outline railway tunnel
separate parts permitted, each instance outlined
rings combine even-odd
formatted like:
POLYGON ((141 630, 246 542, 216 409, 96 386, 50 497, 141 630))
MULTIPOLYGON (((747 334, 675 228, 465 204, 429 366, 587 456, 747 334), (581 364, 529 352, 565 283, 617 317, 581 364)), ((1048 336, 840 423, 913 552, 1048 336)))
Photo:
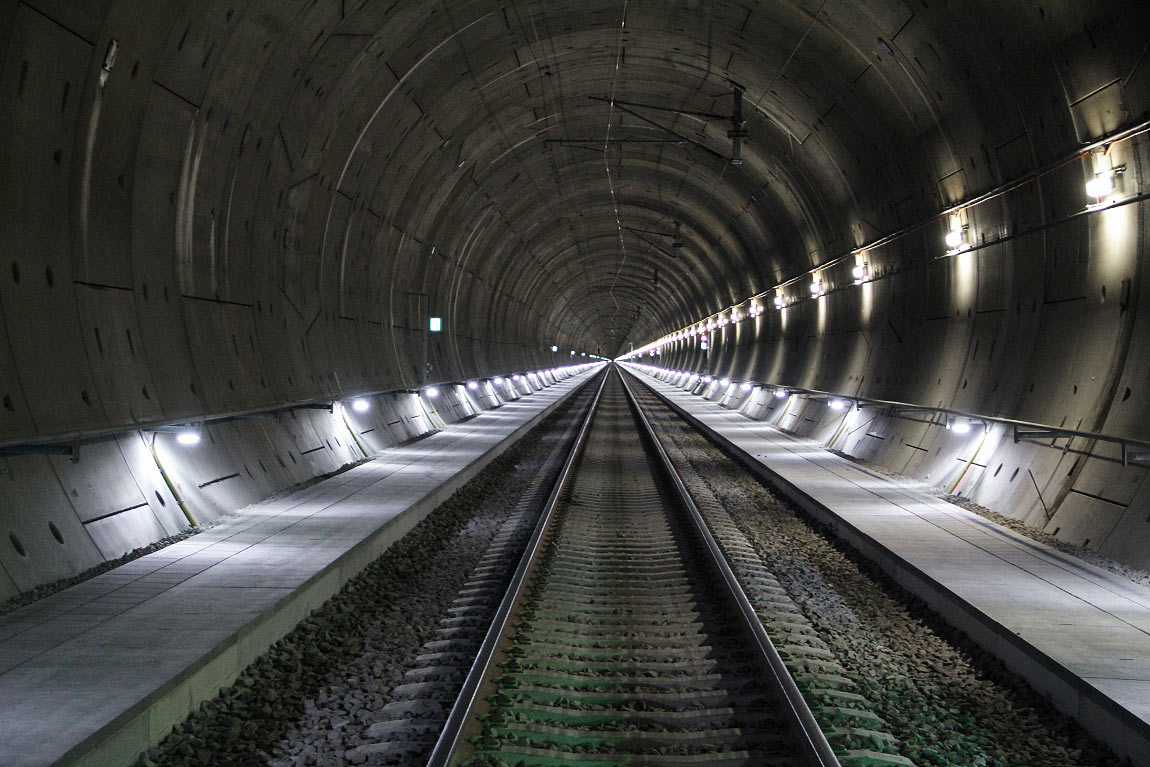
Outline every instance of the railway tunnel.
MULTIPOLYGON (((582 401, 609 360, 642 401, 670 408, 802 510, 973 639, 1121 757, 1150 764, 1150 658, 1146 646, 1150 545, 1149 320, 1138 304, 1145 281, 1150 8, 1140 2, 870 0, 467 2, 346 0, 234 2, 0 0, 0 371, 0 626, 0 763, 130 764, 199 707, 459 490, 515 452, 514 446, 582 401), (795 460, 891 486, 938 504, 976 506, 1047 585, 1100 605, 1105 615, 1023 629, 972 602, 958 581, 984 565, 942 542, 913 555, 849 513, 872 497, 820 495, 824 476, 790 469, 795 460), (249 549, 262 525, 297 537, 268 557, 249 549), (926 560, 957 563, 937 593, 926 560), (74 739, 60 736, 48 709, 81 723, 74 739), (1044 637, 1062 632, 1069 645, 1036 653, 1044 637), (414 487, 410 509, 399 511, 397 481, 414 487), (771 435, 769 446, 740 436, 747 425, 771 435), (1042 568, 1089 580, 1073 588, 1042 568)), ((1053 604, 1023 584, 1010 609, 1053 604)), ((964 541, 1015 566, 1020 556, 964 541)))

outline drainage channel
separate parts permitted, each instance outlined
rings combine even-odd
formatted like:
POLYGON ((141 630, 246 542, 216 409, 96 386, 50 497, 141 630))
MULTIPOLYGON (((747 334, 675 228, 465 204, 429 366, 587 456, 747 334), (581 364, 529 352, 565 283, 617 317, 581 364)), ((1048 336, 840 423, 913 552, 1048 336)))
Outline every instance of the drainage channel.
POLYGON ((716 558, 719 549, 664 462, 616 371, 611 372, 555 490, 429 763, 433 766, 504 767, 549 767, 553 765, 835 765, 839 764, 726 562, 716 558))

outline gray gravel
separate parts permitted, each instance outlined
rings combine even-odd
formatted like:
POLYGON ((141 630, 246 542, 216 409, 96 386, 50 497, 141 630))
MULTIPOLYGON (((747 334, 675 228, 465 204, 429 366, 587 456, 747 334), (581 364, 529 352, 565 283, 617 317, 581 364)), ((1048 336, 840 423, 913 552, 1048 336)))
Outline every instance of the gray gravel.
POLYGON ((1091 738, 1076 723, 1054 710, 1040 695, 854 552, 844 547, 782 500, 646 393, 643 402, 675 461, 688 461, 706 483, 705 490, 725 509, 870 703, 900 741, 900 752, 919 765, 1050 767, 1122 764, 1107 747, 1091 738))
POLYGON ((575 398, 477 476, 248 668, 235 683, 175 728, 172 734, 138 761, 147 767, 238 766, 256 765, 341 767, 346 764, 376 763, 357 748, 377 741, 367 733, 382 713, 425 643, 434 639, 440 620, 494 537, 548 458, 550 445, 565 430, 575 398))

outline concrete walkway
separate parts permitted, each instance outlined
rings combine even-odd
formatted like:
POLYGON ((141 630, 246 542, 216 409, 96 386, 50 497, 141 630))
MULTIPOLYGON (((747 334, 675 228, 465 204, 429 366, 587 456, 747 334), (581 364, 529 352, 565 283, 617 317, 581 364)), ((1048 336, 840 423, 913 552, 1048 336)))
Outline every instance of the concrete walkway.
POLYGON ((627 366, 640 381, 693 423, 878 564, 899 583, 917 595, 1041 691, 1049 695, 1056 706, 1139 765, 1150 766, 1150 590, 1016 533, 905 483, 873 473, 823 449, 817 442, 796 438, 683 390, 671 373, 627 366))
POLYGON ((104 767, 129 764, 204 700, 209 698, 319 605, 595 374, 596 367, 405 446, 386 450, 376 459, 283 498, 254 507, 201 533, 0 618, 0 766, 39 767, 60 763, 104 767))

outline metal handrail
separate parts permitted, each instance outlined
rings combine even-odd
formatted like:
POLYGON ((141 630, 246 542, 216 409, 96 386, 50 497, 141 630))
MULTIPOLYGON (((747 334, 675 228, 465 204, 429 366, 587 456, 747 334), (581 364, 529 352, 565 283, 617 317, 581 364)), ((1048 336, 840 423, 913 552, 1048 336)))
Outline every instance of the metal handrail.
POLYGON ((587 435, 608 376, 604 374, 584 422, 542 512, 530 539, 466 678, 427 763, 428 767, 447 767, 462 741, 464 728, 470 720, 478 702, 481 687, 492 665, 501 640, 507 630, 515 606, 521 598, 530 575, 533 570, 555 510, 573 472, 573 468, 586 443, 587 435))
MULTIPOLYGON (((862 407, 889 407, 896 418, 903 412, 934 413, 1011 427, 1014 442, 1039 438, 1079 438, 1122 446, 1123 465, 1126 465, 1129 447, 1150 451, 1150 441, 1124 437, 1103 433, 1057 426, 998 416, 993 416, 948 408, 872 398, 857 395, 843 394, 773 383, 750 381, 754 385, 769 389, 785 390, 788 394, 820 399, 836 399, 862 407)), ((667 373, 682 372, 691 375, 704 375, 687 371, 677 371, 641 363, 628 362, 624 364, 642 367, 652 367, 667 373)))
MULTIPOLYGON (((135 432, 159 432, 193 424, 212 424, 259 418, 273 418, 293 410, 328 409, 336 402, 343 402, 366 397, 418 393, 420 389, 396 387, 392 388, 289 401, 268 407, 236 410, 213 414, 202 414, 173 419, 151 420, 127 425, 67 432, 35 437, 23 437, 11 439, 0 439, 0 456, 40 453, 59 454, 73 454, 78 446, 112 439, 135 432)), ((441 387, 465 384, 459 381, 442 381, 430 385, 441 387)), ((496 377, 512 378, 510 373, 505 376, 492 376, 476 380, 491 380, 496 377)), ((595 363, 576 363, 589 365, 595 363)))
POLYGON ((625 376, 620 375, 621 379, 635 413, 678 494, 706 548, 713 564, 719 572, 739 610, 745 626, 754 639, 765 665, 774 679, 783 707, 783 713, 803 752, 800 756, 810 767, 841 767, 838 758, 786 667, 784 662, 758 617, 755 610, 673 464, 639 405, 625 376))

